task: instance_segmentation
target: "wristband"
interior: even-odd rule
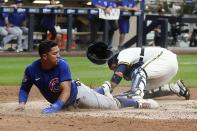
[[[55,109],[60,110],[63,106],[65,103],[65,102],[61,100],[57,100],[56,102],[51,105],[55,108]]]
[[[19,103],[23,102],[26,103],[28,98],[28,93],[22,89],[19,90],[19,96],[18,94],[19,99]]]
[[[111,83],[112,82],[116,84],[119,84],[122,78],[122,77],[116,74],[114,74],[111,79]]]

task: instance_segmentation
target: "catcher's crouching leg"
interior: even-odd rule
[[[184,80],[178,80],[175,84],[173,83],[164,85],[158,88],[150,90],[145,90],[144,93],[144,97],[142,97],[146,99],[148,98],[152,98],[165,96],[176,95],[180,96],[185,97],[186,100],[189,100],[190,98],[190,94],[189,89],[185,85],[183,81]]]

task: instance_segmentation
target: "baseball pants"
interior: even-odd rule
[[[177,73],[178,69],[178,65],[177,58],[176,54],[173,53],[167,50],[163,50],[163,52],[155,58],[149,61],[148,61],[142,65],[146,72],[148,77],[147,78],[147,89],[155,89],[164,85],[170,82],[172,79]]]
[[[120,103],[117,99],[113,99],[104,95],[98,93],[92,89],[82,83],[81,84],[81,85],[77,87],[78,89],[77,99],[79,100],[78,103],[78,107],[81,108],[85,108],[102,109],[119,109],[121,107]]]

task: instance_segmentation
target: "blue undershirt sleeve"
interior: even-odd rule
[[[22,79],[22,83],[19,91],[18,97],[19,103],[23,102],[26,103],[27,102],[29,93],[33,84],[33,82],[31,80],[30,73],[28,69],[29,68],[26,68],[23,80]]]
[[[28,93],[20,88],[19,93],[19,103],[23,102],[26,103],[28,98]]]

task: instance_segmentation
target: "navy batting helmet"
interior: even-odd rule
[[[91,44],[88,48],[87,53],[87,57],[89,60],[95,64],[102,65],[100,64],[105,64],[110,57],[111,57],[113,53],[108,47],[108,45],[103,42],[99,41],[101,42],[96,42]]]

